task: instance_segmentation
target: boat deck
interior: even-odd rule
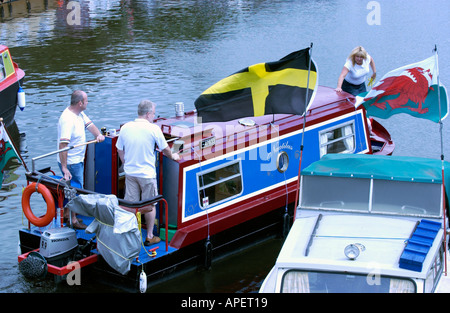
[[[159,243],[148,246],[144,246],[144,242],[147,235],[147,231],[144,227],[141,230],[141,249],[139,255],[136,259],[131,262],[132,265],[139,266],[179,250],[168,245],[167,248],[163,237],[161,240]],[[37,237],[40,239],[41,235],[46,229],[50,229],[56,227],[54,222],[47,227],[43,227],[31,226],[30,229],[22,229],[21,231]],[[84,230],[76,230],[78,240],[87,241],[91,239],[96,235],[94,234],[88,233]],[[88,217],[79,215],[77,216],[83,220],[84,224],[89,225],[94,219],[94,217]],[[94,254],[98,254],[97,250],[95,249],[91,251]],[[94,237],[93,242],[95,245],[97,242],[95,238]]]
[[[411,233],[416,225],[416,221],[372,216],[335,214],[323,216],[319,223],[315,223],[318,217],[298,218],[291,229],[293,241],[287,241],[283,251],[277,262],[288,267],[302,262],[306,267],[324,271],[326,265],[322,263],[324,259],[329,264],[327,270],[335,269],[348,270],[351,263],[352,271],[365,273],[371,263],[375,262],[382,273],[391,275],[399,273],[398,264],[399,258]],[[365,246],[365,250],[357,260],[353,261],[346,258],[343,252],[346,245],[357,242]],[[313,227],[318,224],[317,230]],[[386,252],[380,255],[379,251]]]

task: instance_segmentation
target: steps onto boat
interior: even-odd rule
[[[412,234],[401,256],[399,266],[400,268],[407,269],[420,272],[426,257],[435,239],[437,234],[441,227],[441,223],[433,221],[423,219],[421,220]]]
[[[168,224],[168,238],[169,242],[171,241],[173,237],[176,232],[177,228],[176,226]],[[161,240],[165,240],[166,236],[166,229],[163,227],[160,228],[160,233],[159,238],[160,236]]]

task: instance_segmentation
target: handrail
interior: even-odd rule
[[[159,200],[164,202],[165,210],[165,215],[166,219],[165,224],[165,242],[166,250],[164,251],[168,252],[168,240],[169,236],[168,229],[168,204],[166,200],[161,196],[161,200]],[[160,217],[161,215],[161,206],[160,208]]]
[[[50,152],[46,154],[33,158],[32,159],[32,172],[35,172],[35,161],[55,154],[73,149],[81,146],[86,145],[97,142],[96,138],[95,140],[93,140],[75,145],[65,147],[65,148]]]
[[[309,255],[309,251],[312,244],[314,238],[316,234],[317,228],[318,230],[319,222],[320,222],[322,218],[322,214],[319,214],[316,221],[315,225],[309,239],[305,252],[305,256],[307,256]]]
[[[145,199],[137,202],[132,202],[124,199],[118,198],[119,204],[131,208],[137,208],[149,205],[162,200],[163,198],[163,196],[161,195],[157,195],[152,198]]]
[[[169,238],[168,229],[168,204],[166,200],[164,199],[162,195],[158,195],[154,197],[144,200],[137,202],[132,202],[117,198],[122,205],[125,204],[129,204],[123,209],[130,208],[134,208],[136,209],[135,213],[137,214],[140,207],[143,207],[154,203],[163,201],[165,210],[165,215],[166,219],[165,224],[165,242],[166,250],[164,251],[168,252],[168,236]],[[160,218],[162,215],[162,209],[161,205],[159,209],[160,211]],[[149,231],[149,225],[146,226],[148,227],[147,231]],[[161,217],[159,220],[161,221]]]
[[[83,194],[100,194],[100,193],[82,188],[75,187],[68,184],[66,180],[58,179],[43,173],[43,172],[35,170],[33,173],[28,173],[28,178],[32,175],[37,177],[33,177],[34,180],[39,181],[54,182],[55,185],[63,184],[65,187],[69,187]],[[161,195],[156,195],[155,197],[146,199],[136,202],[132,202],[121,198],[117,198],[120,205],[124,205],[124,206],[132,208],[136,208],[146,206],[160,201],[164,197]],[[42,176],[39,179],[38,176]]]

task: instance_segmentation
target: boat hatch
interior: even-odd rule
[[[441,227],[441,223],[433,221],[427,220],[422,220],[420,222],[408,241],[408,242],[401,256],[399,266],[400,268],[407,269],[420,272],[427,255]]]

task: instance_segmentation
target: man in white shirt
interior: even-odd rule
[[[86,93],[80,90],[77,90],[72,93],[70,106],[63,111],[58,122],[58,137],[57,141],[58,149],[63,149],[69,146],[73,146],[87,142],[86,139],[85,129],[89,130],[95,137],[97,142],[101,142],[105,139],[99,130],[83,111],[87,108],[88,101]],[[65,180],[71,180],[72,185],[76,187],[83,188],[84,178],[84,159],[86,147],[84,144],[80,146],[57,154],[57,161]],[[76,220],[74,212],[72,212],[72,225],[76,228],[83,229],[87,226]]]
[[[138,117],[134,120],[123,125],[120,130],[119,137],[116,144],[119,156],[124,165],[125,179],[125,200],[136,202],[146,199],[150,199],[158,194],[157,187],[155,163],[155,143],[166,157],[175,161],[179,160],[179,155],[171,151],[160,128],[156,125],[152,123],[154,118],[156,105],[152,102],[148,100],[142,100],[138,107]],[[156,211],[154,204],[149,208],[149,212],[144,214],[147,226],[147,237],[144,243],[146,246],[160,242],[160,238],[152,234],[153,226],[155,222]]]

